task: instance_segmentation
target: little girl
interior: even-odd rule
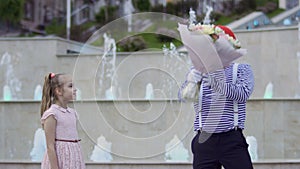
[[[75,99],[76,95],[76,90],[73,84],[72,79],[70,75],[49,73],[45,78],[43,89],[42,101],[41,106],[41,121],[43,128],[45,132],[47,148],[44,158],[41,165],[41,169],[85,169],[85,164],[82,155],[81,148],[79,142],[76,125],[77,116],[77,112],[67,106],[68,102]]]

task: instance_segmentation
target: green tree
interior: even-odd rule
[[[248,0],[248,4],[250,9],[255,10],[257,6],[256,3],[256,1],[254,0]]]
[[[134,3],[135,8],[136,8],[141,12],[143,12],[150,11],[151,5],[149,0],[134,0],[133,5]]]
[[[256,1],[254,0],[241,0],[239,3],[237,9],[236,7],[236,12],[239,14],[249,11],[257,9],[256,8]]]
[[[14,24],[19,23],[23,16],[23,14],[24,0],[0,0],[0,20],[4,21],[5,22],[7,27],[7,31],[9,31],[9,26],[10,24]]]
[[[101,10],[95,15],[96,20],[98,23],[103,24],[107,23],[113,20],[117,17],[116,14],[116,13],[118,9],[118,7],[114,6],[106,6],[99,9]]]

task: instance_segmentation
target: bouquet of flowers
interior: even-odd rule
[[[197,32],[197,33],[210,35],[215,41],[219,38],[222,37],[229,41],[235,49],[241,48],[241,45],[238,39],[237,40],[234,34],[230,29],[225,26],[218,25],[218,26],[211,24],[207,25],[203,25],[199,23],[200,24],[190,24],[188,28],[191,32]]]
[[[204,73],[211,72],[225,67],[229,65],[235,60],[247,53],[246,50],[241,48],[241,44],[236,38],[233,32],[226,26],[209,24],[204,25],[200,24],[192,24],[188,25],[179,24],[178,27],[182,41],[187,49],[192,62],[197,70]]]

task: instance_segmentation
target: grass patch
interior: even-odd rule
[[[92,21],[90,21],[85,23],[81,25],[80,26],[85,30],[86,30],[94,26],[96,26],[97,23]]]
[[[104,39],[97,39],[97,40],[91,43],[90,45],[98,47],[102,47],[104,43]]]
[[[281,13],[285,11],[284,9],[276,9],[276,10],[270,13],[266,14],[269,18],[272,18]]]
[[[50,25],[46,26],[45,30],[47,34],[55,34],[59,36],[61,36],[65,34],[66,34],[66,25],[61,23],[54,19],[51,23]]]
[[[233,17],[234,18],[235,17],[229,16],[225,16],[223,15],[218,19],[219,20],[214,23],[216,25],[226,25],[234,21]]]
[[[140,37],[141,35],[144,39],[146,43],[147,47],[148,48],[160,50],[162,50],[163,45],[170,46],[168,45],[172,42],[176,47],[181,46],[182,46],[182,42],[176,39],[170,38],[173,40],[169,41],[162,42],[158,39],[158,35],[157,34],[149,33],[144,33],[139,35]]]
[[[277,4],[280,2],[277,0],[256,0],[256,5],[259,6],[263,6],[268,2],[275,2]]]
[[[182,42],[176,39],[168,37],[171,40],[169,41],[165,41],[163,42],[159,39],[157,34],[153,33],[141,33],[143,34],[132,35],[135,36],[139,36],[143,38],[146,44],[146,48],[149,49],[156,51],[162,51],[163,45],[165,44],[168,48],[171,42],[177,47],[179,47],[183,45]],[[104,39],[102,38],[100,38],[98,39],[92,43],[91,44],[91,45],[99,47],[103,47],[104,43]],[[122,48],[118,46],[118,42],[116,42],[117,44],[117,52],[127,52],[122,49]]]

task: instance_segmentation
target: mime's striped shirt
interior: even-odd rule
[[[211,133],[216,133],[225,132],[234,129],[234,121],[233,100],[236,100],[238,103],[238,127],[244,130],[244,125],[246,117],[246,103],[252,92],[254,87],[254,78],[252,70],[250,65],[246,64],[239,64],[238,68],[236,85],[232,83],[233,69],[233,64],[224,69],[216,71],[210,74],[211,78],[211,86],[203,84],[202,107],[202,123],[203,127],[202,130]],[[195,113],[194,130],[200,130],[199,121],[199,115],[200,111],[199,102],[195,102],[194,107]],[[187,82],[186,80],[182,86],[181,90],[186,86]]]

